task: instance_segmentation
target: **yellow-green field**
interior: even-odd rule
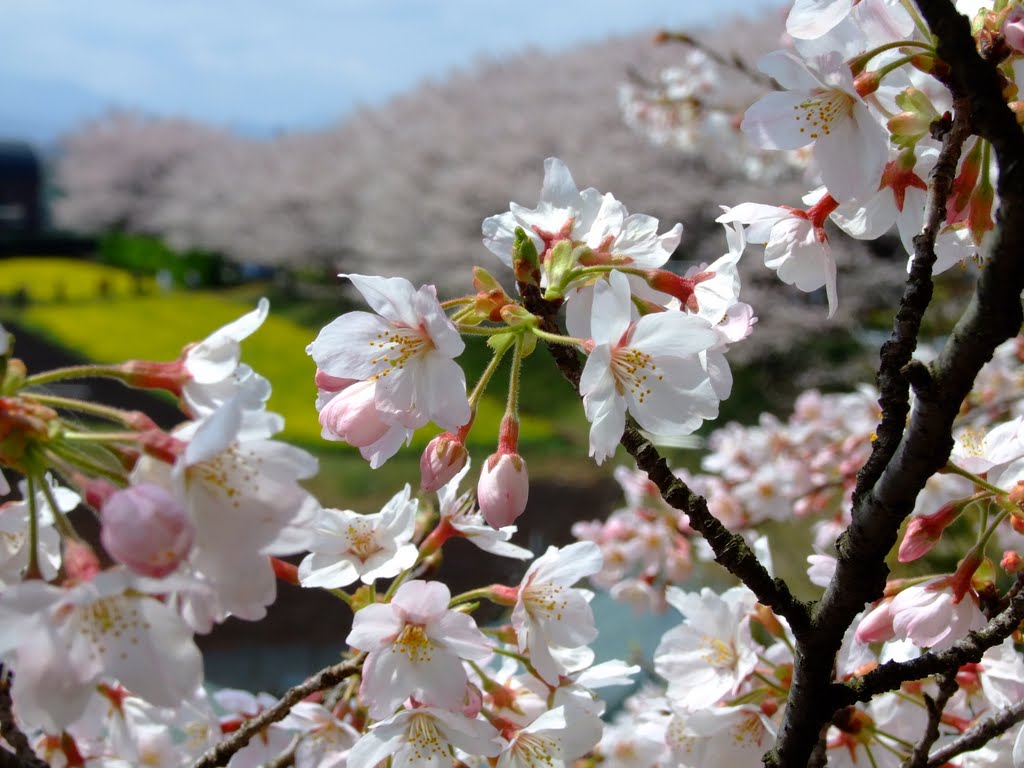
[[[9,304],[0,305],[0,319],[8,318],[42,334],[83,357],[98,362],[117,362],[129,359],[170,360],[177,358],[186,344],[200,340],[220,326],[253,308],[255,300],[242,300],[230,292],[194,291],[161,293],[150,279],[141,281],[142,294],[134,277],[121,270],[78,260],[53,258],[20,258],[0,261],[0,296],[10,296],[23,288],[31,299],[23,309]],[[315,391],[313,384],[314,365],[305,353],[305,346],[314,338],[318,329],[306,327],[274,312],[272,305],[270,317],[256,334],[243,343],[243,360],[271,381],[274,389],[269,406],[286,418],[286,437],[305,444],[324,447],[314,407]],[[503,393],[499,390],[482,401],[472,439],[493,445],[503,408]],[[554,422],[540,416],[523,416],[522,435],[524,442],[547,441],[557,434]],[[417,434],[415,444],[424,445],[430,433]],[[99,285],[105,284],[105,296],[100,295]]]

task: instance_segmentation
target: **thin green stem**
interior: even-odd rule
[[[132,423],[133,417],[132,412],[97,403],[42,393],[33,393],[25,392],[20,395],[39,404],[70,410],[95,416],[111,421],[128,425]]]
[[[900,0],[901,4],[912,18],[917,29],[928,41],[934,38],[929,27],[923,20],[919,14],[915,3],[910,0]]]
[[[948,473],[957,475],[969,480],[978,486],[999,495],[1006,495],[1007,491],[999,488],[989,483],[978,476],[970,472],[959,467],[951,462],[947,462],[944,470]]]
[[[456,323],[456,327],[459,333],[463,335],[474,336],[492,336],[509,332],[508,326],[484,326]]]
[[[508,348],[507,346],[502,346],[491,358],[474,387],[468,398],[471,409],[475,412],[478,403]]]
[[[469,602],[480,599],[486,599],[491,602],[495,602],[488,586],[463,592],[455,596],[450,600],[449,607],[452,608],[459,604]]]
[[[45,476],[40,484],[52,512],[54,520],[54,526],[63,538],[73,540],[80,540],[80,537],[60,507],[57,501],[49,482],[48,483]]]
[[[27,482],[29,517],[28,546],[28,562],[24,576],[26,580],[31,579],[43,579],[39,563],[38,506],[36,488],[37,476],[31,473],[27,477]]]
[[[530,329],[534,335],[541,339],[551,343],[584,347],[587,340],[551,333],[536,327]]]
[[[55,369],[30,376],[24,382],[23,387],[30,387],[68,379],[87,378],[107,378],[124,379],[124,373],[119,366],[90,364],[86,364]]]
[[[509,378],[509,388],[505,414],[505,418],[518,419],[518,410],[519,390],[521,383],[521,372],[523,357],[523,340],[521,336],[516,338]]]

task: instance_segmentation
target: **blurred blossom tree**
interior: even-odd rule
[[[406,485],[376,515],[324,508],[300,483],[318,470],[314,456],[276,439],[284,420],[265,409],[272,385],[240,360],[241,342],[260,328],[270,310],[266,301],[166,362],[140,360],[29,373],[0,328],[0,465],[20,475],[19,499],[0,507],[0,726],[0,758],[9,765],[548,766],[1024,766],[1024,662],[1018,649],[1024,617],[1024,395],[1021,291],[1024,287],[1024,147],[1016,80],[1024,54],[1019,4],[797,0],[786,19],[790,46],[759,61],[775,85],[720,57],[690,58],[689,67],[726,63],[760,86],[736,126],[760,151],[802,150],[782,162],[801,165],[815,190],[771,205],[739,200],[715,213],[726,240],[718,258],[683,271],[666,268],[683,233],[591,186],[581,190],[563,160],[549,156],[536,206],[514,203],[482,221],[483,244],[511,272],[515,290],[476,265],[471,292],[441,301],[436,287],[375,274],[345,273],[367,307],[335,318],[310,344],[323,437],[351,443],[377,468],[430,421],[445,431],[421,455],[421,494]],[[672,471],[656,446],[692,435],[733,392],[733,351],[758,343],[760,326],[738,267],[750,245],[764,245],[764,264],[799,292],[826,289],[829,317],[849,309],[852,287],[837,270],[833,226],[863,240],[917,220],[905,282],[873,386],[839,394],[803,393],[791,417],[716,429],[699,473]],[[590,426],[589,453],[600,465],[622,445],[637,465],[616,470],[628,503],[606,521],[578,522],[575,543],[535,554],[511,542],[529,494],[528,457],[519,454],[519,394],[531,385],[521,363],[544,345],[580,398]],[[275,598],[277,580],[328,590],[355,617],[342,659],[276,698],[242,691],[205,692],[194,637],[230,616],[258,621]],[[600,632],[583,579],[634,605],[683,615],[654,652],[652,680],[607,724],[600,688],[630,684],[640,666],[596,661],[591,645]],[[93,375],[177,396],[185,421],[166,432],[144,414],[54,394],[48,384]],[[434,576],[452,538],[464,538],[491,555],[532,561],[519,584],[489,584],[455,595]],[[978,265],[975,292],[940,349],[930,353],[919,337],[938,274],[958,263]],[[662,136],[667,120],[686,134],[681,144],[741,141],[696,104],[726,104],[707,74],[673,117],[638,107],[632,117]],[[492,456],[478,459],[476,493],[461,487],[472,465],[466,447],[481,396],[504,364],[509,366],[507,405]],[[810,529],[812,601],[800,600],[793,576],[776,577],[772,554],[788,530],[778,523]],[[726,591],[684,589],[696,563],[713,559],[736,578]],[[470,388],[459,365],[466,337],[488,345],[492,360]],[[100,520],[102,553],[82,539],[67,514],[81,502]],[[473,616],[484,600],[511,609],[507,624],[480,627]],[[402,212],[382,184],[355,201],[356,217],[376,193],[398,229]],[[147,159],[159,188],[177,173]],[[206,139],[177,142],[184,167],[199,160],[187,150]],[[759,153],[744,173],[777,173]]]

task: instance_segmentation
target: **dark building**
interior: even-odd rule
[[[33,148],[26,142],[0,140],[0,235],[24,236],[38,233],[43,228],[43,172],[40,160]]]

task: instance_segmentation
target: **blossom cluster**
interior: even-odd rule
[[[481,266],[473,270],[474,293],[442,301],[433,285],[415,286],[404,278],[343,273],[370,309],[341,314],[308,345],[322,437],[349,444],[377,469],[424,429],[438,430],[421,455],[418,492],[407,483],[376,513],[324,507],[302,484],[318,470],[312,454],[277,440],[284,419],[267,409],[271,383],[241,361],[241,345],[268,317],[268,302],[184,349],[177,361],[78,366],[30,374],[0,327],[0,466],[22,476],[18,499],[0,506],[0,676],[15,719],[2,725],[9,745],[67,765],[210,765],[203,751],[229,746],[231,767],[292,761],[297,766],[566,766],[581,758],[608,766],[755,765],[782,729],[805,629],[772,612],[748,586],[683,591],[695,560],[711,554],[696,531],[708,526],[666,503],[665,481],[619,469],[628,504],[607,520],[576,524],[577,542],[536,555],[512,540],[530,495],[527,463],[519,448],[523,359],[546,344],[578,389],[589,427],[589,454],[600,465],[641,430],[655,443],[678,441],[715,418],[734,385],[727,352],[755,331],[754,309],[740,300],[739,262],[749,243],[765,244],[765,264],[804,292],[824,288],[831,316],[838,306],[838,284],[825,226],[829,220],[855,237],[872,238],[895,224],[909,252],[924,220],[926,183],[952,119],[935,42],[910,4],[885,0],[796,0],[787,27],[792,45],[763,58],[759,68],[780,87],[749,105],[739,129],[760,149],[809,152],[819,185],[798,208],[747,202],[723,209],[724,254],[683,271],[670,261],[682,242],[682,224],[668,228],[592,187],[580,190],[563,161],[548,158],[537,205],[515,204],[482,223],[483,245],[515,278],[512,291]],[[841,687],[893,662],[952,648],[1015,599],[1000,586],[1024,574],[1024,414],[1020,409],[1020,340],[1002,346],[961,408],[948,463],[923,489],[899,541],[897,560],[920,568],[899,572],[849,626],[829,682]],[[859,472],[875,451],[880,393],[868,387],[845,394],[804,393],[787,423],[765,415],[756,426],[727,425],[711,435],[701,474],[677,473],[723,530],[731,548],[754,552],[759,575],[781,592],[760,526],[809,522],[814,548],[808,573],[812,586],[833,589],[838,537],[851,525]],[[914,681],[833,712],[823,742],[831,765],[902,765],[925,730],[939,748],[1021,699],[1024,675],[1011,626],[985,655],[935,683]],[[282,698],[239,691],[204,692],[201,657],[193,639],[229,617],[259,620],[275,598],[277,580],[330,592],[353,617],[343,659]],[[597,629],[584,579],[646,608],[674,607],[683,621],[662,638],[652,666],[664,685],[643,689],[607,729],[597,689],[630,684],[640,667],[595,660]],[[983,261],[994,222],[994,153],[986,140],[969,136],[936,234],[937,272],[967,258]],[[176,396],[184,421],[165,431],[143,413],[55,394],[48,384],[95,375]],[[530,562],[519,584],[486,584],[459,594],[432,576],[452,538],[464,538],[486,553]],[[990,46],[1011,97],[1024,43],[1021,6],[976,7],[973,32]],[[481,399],[509,360],[507,403],[490,455],[473,462],[468,453]],[[983,748],[958,759],[963,766],[1022,764],[1024,733],[1010,721]],[[470,390],[459,362],[467,339],[487,345],[492,357]],[[484,599],[509,610],[507,624],[481,626],[473,614]],[[80,535],[72,514],[81,505],[101,525],[98,542]],[[924,559],[935,548],[957,556],[928,573]],[[712,70],[684,98],[701,106]],[[800,615],[780,597],[780,615]],[[462,487],[475,465],[475,492]]]

